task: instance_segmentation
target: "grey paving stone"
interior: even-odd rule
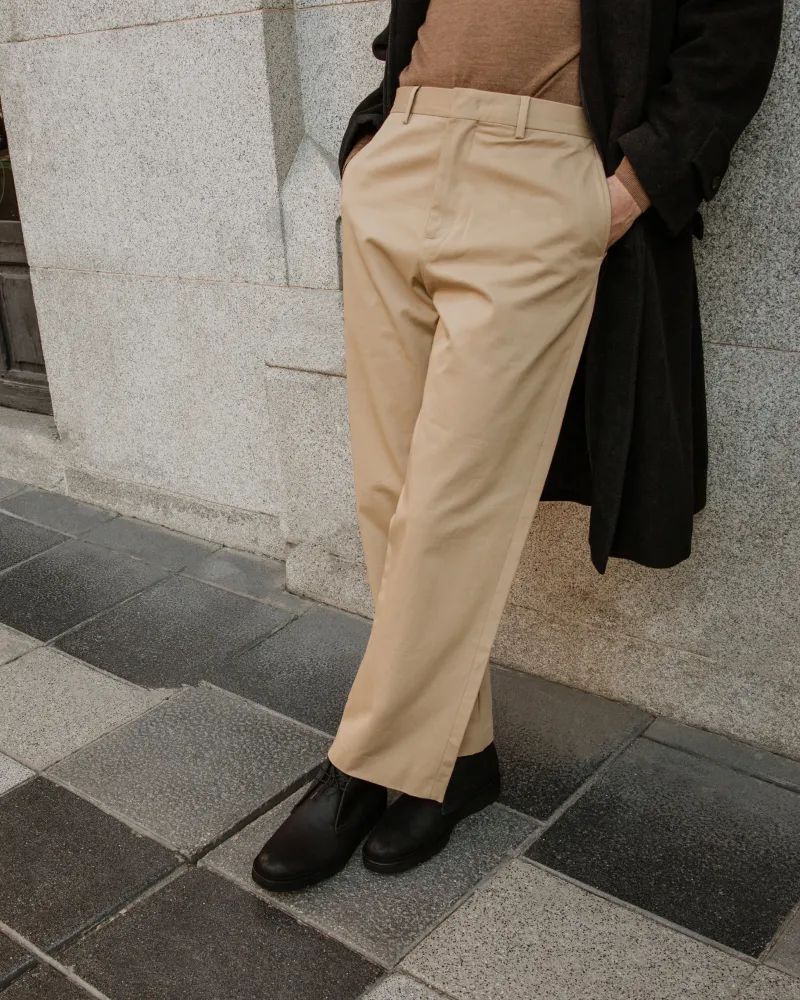
[[[0,621],[39,639],[48,640],[161,578],[166,573],[142,562],[78,540],[68,542],[0,575]],[[27,526],[36,531],[46,530]]]
[[[84,533],[96,525],[115,518],[115,514],[97,507],[77,501],[65,496],[37,489],[32,489],[3,500],[0,506],[11,513],[42,526],[73,536]]]
[[[754,974],[751,980],[742,992],[736,995],[736,1000],[800,1000],[800,981],[791,978],[766,968],[760,968]]]
[[[0,499],[10,496],[26,488],[24,484],[4,477],[0,477]]]
[[[3,754],[0,752],[0,795],[1,795],[32,777],[35,772]]]
[[[795,977],[800,979],[800,909],[793,917],[779,939],[774,949],[767,960],[767,964],[783,971]]]
[[[54,767],[51,772],[70,787],[187,854],[192,856],[265,804],[277,799],[325,758],[329,742],[326,738],[226,692],[205,686],[185,690],[137,720],[99,740]]]
[[[391,965],[457,900],[532,832],[536,824],[528,817],[497,806],[486,809],[458,825],[446,850],[416,869],[391,877],[380,877],[366,870],[357,851],[344,871],[332,879],[311,888],[277,897],[256,887],[250,876],[253,859],[271,834],[280,824],[302,792],[298,792],[209,854],[204,863],[235,880],[238,884],[267,898],[276,898],[300,918],[367,954],[382,964]]]
[[[39,645],[38,641],[6,627],[0,624],[0,663],[4,663],[17,657]]]
[[[213,551],[219,546],[215,543],[208,542],[133,518],[118,517],[92,529],[85,537],[89,540],[142,559],[153,564],[173,571],[182,569],[190,563]]]
[[[122,605],[111,609],[58,641],[57,646],[77,657],[141,685],[157,687],[196,683],[204,679],[235,690],[248,688],[237,681],[241,672],[236,663],[237,653],[291,619],[291,613],[184,577],[171,577]]]
[[[67,540],[65,535],[26,522],[10,516],[0,513],[0,572]]]
[[[251,699],[327,732],[335,733],[353,680],[366,648],[371,626],[368,621],[333,609],[317,606],[269,638],[240,655],[230,669],[236,678],[236,690]]]
[[[0,990],[25,969],[33,964],[34,960],[32,956],[7,937],[0,932]],[[10,995],[4,993],[4,997]]]
[[[295,921],[292,917],[206,870],[193,869],[130,909],[128,913],[69,949],[62,960],[73,966],[78,974],[115,1000],[251,1000],[259,996],[273,1000],[353,1000],[383,971],[338,943]]]
[[[194,579],[215,585],[245,596],[261,600],[267,600],[291,611],[301,612],[308,609],[311,603],[285,591],[285,564],[279,560],[226,548],[222,548],[186,568],[184,574]]]
[[[405,975],[396,974],[388,977],[380,982],[365,994],[362,1000],[442,1000],[442,994],[434,991]]]
[[[44,769],[112,729],[144,713],[166,697],[167,692],[146,690],[103,673],[49,647],[41,647],[0,668],[0,749],[38,770]]]
[[[178,866],[179,860],[163,847],[131,831],[126,826],[74,794],[40,777],[0,797],[0,886],[0,919],[46,952],[58,946],[134,898]]]
[[[730,1000],[752,971],[752,966],[636,913],[609,902],[522,861],[511,862],[435,930],[402,962],[402,967],[459,1000],[518,1000],[522,997],[551,1000]]]
[[[658,719],[643,734],[649,739],[711,760],[717,763],[783,786],[800,793],[800,761],[795,761],[722,736],[665,719]]]
[[[527,854],[543,864],[744,953],[759,956],[800,897],[800,795],[683,752],[641,738],[610,765],[570,809],[533,844]]]
[[[92,995],[60,974],[51,967],[40,965],[17,980],[3,995],[3,1000],[88,1000]]]
[[[613,753],[644,729],[652,717],[636,708],[609,700],[517,671],[494,667],[492,680],[495,739],[502,766],[504,804],[545,820]]]

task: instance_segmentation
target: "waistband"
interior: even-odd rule
[[[516,137],[522,137],[527,129],[537,129],[591,138],[589,125],[583,107],[526,96],[464,88],[445,88],[426,86],[399,86],[390,113],[402,113],[406,122],[414,114],[465,119],[514,127]]]

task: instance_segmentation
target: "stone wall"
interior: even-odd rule
[[[381,77],[368,42],[387,22],[388,0],[323,3],[305,0],[242,13],[234,0],[132,0],[124,4],[9,0],[0,15],[0,82],[69,493],[245,548],[286,556],[291,588],[364,614],[371,612],[354,513],[347,427],[337,231],[338,197],[337,147],[349,110]],[[767,102],[740,144],[720,196],[706,209],[707,237],[698,247],[704,309],[713,459],[709,508],[698,517],[694,557],[674,570],[654,572],[616,560],[602,579],[588,563],[585,510],[571,505],[542,505],[495,644],[496,658],[542,675],[800,756],[799,514],[800,315],[800,126],[797,115],[800,0],[790,0],[781,62]]]

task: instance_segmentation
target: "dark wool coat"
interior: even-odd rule
[[[609,251],[603,264],[591,327],[543,498],[591,504],[590,545],[593,563],[603,573],[609,556],[624,557],[652,567],[670,567],[690,555],[693,514],[705,506],[707,439],[702,347],[692,237],[702,238],[701,202],[715,197],[727,168],[732,147],[764,98],[777,54],[782,16],[782,0],[582,0],[582,46],[580,72],[582,102],[609,175],[627,154],[653,205]],[[374,56],[386,62],[382,85],[357,105],[340,146],[339,169],[359,136],[378,129],[392,106],[400,71],[407,65],[429,0],[392,0],[389,25],[373,42]]]

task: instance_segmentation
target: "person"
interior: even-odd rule
[[[493,0],[490,17],[481,0],[392,0],[389,25],[373,42],[374,55],[386,62],[383,82],[354,110],[340,147],[343,284],[349,413],[359,522],[375,612],[371,635],[326,763],[254,862],[253,878],[275,892],[308,886],[342,869],[364,838],[363,861],[372,872],[407,870],[443,849],[456,823],[498,798],[501,774],[493,738],[488,658],[499,620],[540,498],[590,504],[589,549],[600,573],[612,555],[653,567],[670,567],[690,555],[693,515],[704,505],[707,456],[704,381],[692,239],[703,237],[702,202],[716,196],[735,142],[764,98],[778,51],[782,0]],[[400,793],[387,808],[387,788]]]

